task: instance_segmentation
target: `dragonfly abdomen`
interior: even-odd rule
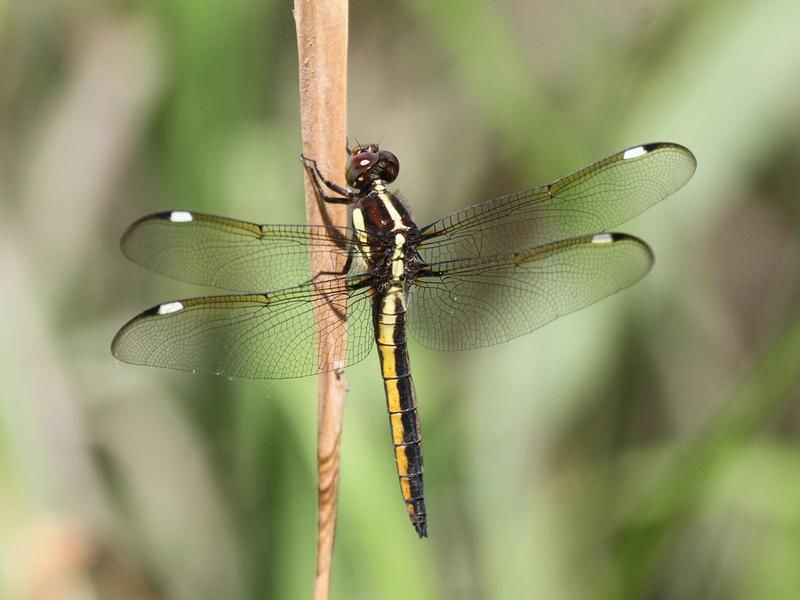
[[[376,341],[378,347],[396,462],[401,491],[411,522],[420,537],[427,537],[427,527],[423,485],[423,464],[420,427],[417,413],[415,392],[410,370],[405,333],[405,324],[406,307],[404,293],[401,285],[393,285],[375,298],[375,323]]]

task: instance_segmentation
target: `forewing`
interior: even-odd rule
[[[117,334],[112,343],[112,353],[120,360],[134,364],[211,373],[233,377],[281,379],[306,376],[351,365],[365,358],[373,344],[370,292],[365,286],[354,289],[343,280],[299,287],[268,294],[214,296],[176,301],[158,305],[132,319]],[[336,322],[321,326],[319,339],[315,333],[315,309],[322,306],[332,307],[338,314],[346,314],[346,325]],[[340,337],[347,335],[346,352],[332,351]]]
[[[517,253],[481,259],[467,259],[436,264],[420,278],[412,289],[409,311],[410,332],[419,342],[431,348],[441,350],[464,350],[501,343],[533,331],[557,318],[585,307],[638,281],[647,273],[654,260],[648,245],[636,238],[622,234],[604,233],[561,241]]]
[[[422,229],[418,250],[423,261],[429,264],[442,261],[500,255],[547,244],[561,240],[606,231],[632,218],[679,189],[690,179],[695,170],[696,162],[691,152],[682,146],[669,143],[656,143],[631,148],[615,154],[548,185],[491,200],[462,210],[445,217]]]
[[[176,279],[217,288],[248,292],[274,290],[300,285],[311,280],[310,256],[314,253],[323,262],[323,270],[332,273],[340,271],[347,257],[352,241],[351,229],[321,226],[262,225],[201,213],[182,211],[171,211],[149,215],[133,223],[122,236],[121,250],[136,263]]]

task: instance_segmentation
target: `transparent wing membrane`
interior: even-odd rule
[[[443,218],[422,229],[423,240],[418,249],[423,261],[427,263],[504,254],[561,240],[606,231],[634,217],[682,187],[694,173],[696,162],[690,150],[676,144],[658,143],[630,148],[597,162],[551,184],[494,199],[459,211]]]
[[[585,307],[638,281],[649,271],[654,259],[649,247],[639,239],[627,235],[605,233],[560,241],[517,253],[486,258],[468,259],[440,263],[433,268],[433,272],[421,277],[412,291],[409,314],[411,335],[424,345],[439,350],[464,350],[501,343],[530,332],[560,317]]]
[[[340,271],[353,243],[350,229],[320,226],[261,225],[200,213],[181,211],[172,211],[149,215],[133,223],[124,234],[121,241],[122,251],[134,262],[175,279],[222,289],[249,292],[282,289],[309,282],[311,278],[310,258],[313,252],[322,262],[324,272],[334,273]]]
[[[112,343],[112,354],[122,361],[135,364],[203,372],[233,377],[256,378],[290,378],[310,375],[351,365],[363,359],[370,351],[374,338],[371,314],[371,296],[369,288],[350,289],[347,279],[339,281],[288,289],[272,294],[229,295],[194,298],[161,304],[135,317],[119,331]],[[337,321],[321,325],[316,336],[315,309],[323,306],[332,307],[338,314],[347,314],[344,329]],[[330,350],[343,334],[347,337],[346,354]]]

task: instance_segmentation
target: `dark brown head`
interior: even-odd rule
[[[347,165],[346,174],[346,182],[351,188],[360,189],[377,180],[390,183],[396,179],[399,171],[399,161],[393,153],[385,150],[380,150],[377,144],[358,145],[351,151],[351,155]]]

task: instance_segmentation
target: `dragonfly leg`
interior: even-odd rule
[[[352,203],[352,194],[346,189],[332,182],[324,177],[318,167],[316,160],[308,158],[301,154],[301,159],[312,180],[319,198],[329,203],[348,204]],[[327,196],[323,189],[323,185],[333,192],[343,197]]]
[[[347,274],[350,270],[352,266],[354,254],[354,250],[351,246],[348,250],[348,253],[346,261],[341,270],[337,271],[320,271],[315,274],[312,278],[310,283],[315,283],[320,277],[325,276],[342,276]]]

